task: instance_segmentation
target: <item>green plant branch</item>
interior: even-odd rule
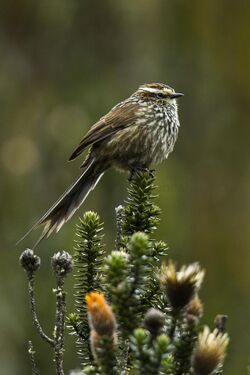
[[[74,274],[75,280],[75,294],[74,292],[76,313],[70,314],[68,318],[68,323],[77,335],[76,343],[78,350],[78,354],[83,366],[89,365],[93,365],[93,358],[90,347],[89,338],[90,333],[85,300],[85,295],[91,291],[96,290],[102,290],[100,281],[101,269],[104,257],[104,252],[102,243],[103,233],[103,229],[99,215],[91,211],[85,213],[79,224],[77,225],[75,246],[74,249],[74,260],[75,270]]]

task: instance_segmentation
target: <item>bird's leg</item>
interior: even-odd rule
[[[149,173],[151,177],[154,177],[155,169],[149,169]]]
[[[153,174],[155,170],[151,169],[148,168],[150,167],[142,166],[132,166],[130,169],[130,171],[128,179],[129,183],[131,181],[135,173],[140,172],[146,172],[150,174],[150,175],[154,175]]]

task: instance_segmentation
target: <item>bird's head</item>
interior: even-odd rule
[[[140,97],[144,100],[150,100],[159,102],[167,104],[173,104],[175,103],[175,99],[180,97],[184,95],[184,94],[177,92],[175,92],[175,90],[169,86],[165,84],[159,83],[151,83],[147,84],[144,84],[139,87],[135,94],[135,95]]]

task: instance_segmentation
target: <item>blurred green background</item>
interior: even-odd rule
[[[67,163],[66,159],[89,127],[115,104],[135,91],[139,84],[147,82],[165,82],[186,95],[179,103],[181,129],[176,147],[167,162],[157,168],[158,203],[164,212],[157,237],[169,242],[170,254],[179,264],[198,260],[206,269],[207,273],[202,295],[205,305],[204,323],[212,324],[216,313],[227,313],[229,317],[228,329],[232,338],[224,372],[229,375],[245,374],[250,352],[250,331],[249,326],[250,304],[249,290],[250,282],[250,230],[249,226],[250,206],[249,192],[250,188],[249,122],[250,80],[249,68],[250,12],[249,1],[215,0],[204,1],[166,0],[87,0],[83,1],[69,0],[1,0],[0,39],[0,118],[1,130],[0,153],[1,177],[1,266],[0,351],[1,375],[31,373],[26,347],[27,340],[33,338],[41,374],[54,374],[50,350],[40,339],[32,327],[24,272],[18,265],[19,254],[26,246],[31,247],[39,233],[34,233],[16,248],[14,244],[78,174],[80,162]],[[114,208],[123,201],[126,194],[127,179],[125,175],[109,171],[79,213],[58,234],[43,242],[37,250],[42,258],[42,266],[37,279],[37,286],[39,315],[46,330],[53,328],[54,300],[52,289],[54,282],[50,268],[50,257],[54,251],[64,249],[72,252],[74,228],[78,215],[88,209],[98,210],[105,223],[107,249],[112,249],[114,242]],[[79,364],[75,354],[74,338],[68,337],[65,362],[66,373]],[[67,284],[69,291],[72,281],[69,277]],[[73,309],[71,292],[69,309]]]

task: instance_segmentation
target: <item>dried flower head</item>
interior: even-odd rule
[[[208,375],[213,373],[218,367],[222,365],[225,357],[227,347],[229,342],[229,338],[227,333],[220,333],[216,328],[212,333],[206,325],[203,331],[199,335],[197,344],[193,354],[192,363],[193,369],[195,375]]]
[[[199,290],[203,280],[205,271],[200,268],[200,266],[197,262],[190,265],[181,267],[179,271],[176,270],[176,266],[173,262],[169,262],[169,264],[162,267],[161,283],[166,292],[169,302],[173,309],[179,310],[186,306],[191,301],[194,296]]]
[[[103,294],[96,292],[91,292],[86,295],[86,301],[89,319],[90,328],[95,331],[100,336],[104,335],[111,336],[114,334],[116,327],[116,323],[114,315],[110,307],[107,303]]]
[[[65,276],[71,271],[73,267],[73,263],[72,256],[68,253],[65,251],[61,251],[63,252],[59,252],[55,253],[51,259],[52,268],[57,276]]]
[[[186,309],[186,315],[187,315],[189,319],[193,319],[197,324],[199,320],[200,320],[203,314],[203,305],[198,295],[195,295],[187,306]]]
[[[160,311],[158,309],[152,308],[148,310],[144,318],[144,327],[152,334],[150,335],[156,336],[160,334],[162,330],[164,323],[164,314]]]
[[[34,254],[33,250],[29,249],[25,249],[27,250],[23,251],[19,259],[21,265],[30,276],[39,269],[41,262],[40,257]]]
[[[218,314],[215,318],[214,322],[215,326],[215,328],[217,328],[219,332],[224,333],[226,332],[226,326],[228,318],[228,316],[226,315]]]

